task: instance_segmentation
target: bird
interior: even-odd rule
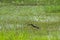
[[[37,26],[33,24],[28,24],[37,29],[39,29],[39,27],[37,27]]]

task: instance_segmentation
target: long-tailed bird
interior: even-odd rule
[[[37,27],[37,26],[33,24],[28,24],[37,29],[39,29],[39,27]]]

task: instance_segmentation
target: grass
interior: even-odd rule
[[[58,11],[59,9],[60,11],[59,7],[60,9],[60,6],[41,6],[43,5],[39,6],[16,6],[12,5],[8,5],[6,6],[0,6],[0,40],[60,40],[59,37],[60,37],[59,33],[60,35],[60,12],[58,12]],[[31,26],[27,25],[30,24],[31,24],[31,23],[36,25],[41,29],[36,29]],[[57,12],[53,12],[55,11],[57,10],[57,11]],[[55,8],[56,8],[56,9],[55,10]]]
[[[60,5],[60,1],[58,0],[0,0],[0,2],[7,3],[18,4],[18,5],[22,4],[27,5],[25,4],[29,5],[33,5],[31,4],[38,5]]]

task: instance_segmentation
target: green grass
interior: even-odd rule
[[[60,12],[58,12],[58,11],[59,9],[60,11],[59,7],[60,9],[60,6],[16,6],[12,5],[9,5],[5,6],[0,6],[0,40],[60,40],[59,37],[60,37],[59,33],[60,35]],[[38,26],[40,29],[36,29],[31,26],[27,25],[30,24],[31,24],[31,23]],[[57,10],[57,11],[57,12],[53,12],[55,11]],[[55,8],[56,8],[56,9],[55,10]]]
[[[29,4],[33,5],[31,4],[43,5],[60,5],[60,0],[0,0],[0,2],[7,3],[19,4],[17,5],[21,4]]]

